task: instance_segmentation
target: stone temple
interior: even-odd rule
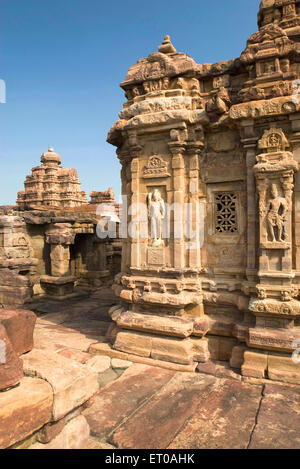
[[[137,237],[123,241],[121,274],[117,276],[114,287],[120,306],[110,312],[116,325],[113,335],[113,347],[118,350],[157,359],[184,364],[212,359],[229,361],[232,367],[241,369],[243,375],[298,382],[300,377],[299,365],[293,363],[291,355],[300,337],[300,243],[299,234],[300,180],[298,171],[300,158],[300,101],[298,97],[300,70],[300,2],[296,0],[263,0],[261,4],[258,19],[259,30],[248,39],[246,47],[239,58],[214,64],[198,64],[186,54],[177,52],[167,35],[158,50],[131,67],[121,85],[127,99],[108,137],[108,141],[117,147],[117,154],[122,166],[122,185],[129,204],[145,204],[153,195],[165,205],[177,204],[183,208],[173,216],[178,230],[165,240],[161,234]],[[191,245],[185,230],[184,205],[196,206],[200,201],[203,208],[203,233]],[[195,208],[192,220],[193,230],[196,225]],[[140,219],[139,228],[142,233],[144,220]]]
[[[108,135],[108,142],[114,146],[121,165],[122,204],[116,203],[112,189],[91,192],[89,201],[82,190],[76,169],[63,169],[60,156],[51,147],[41,156],[41,165],[33,168],[17,198],[17,206],[0,206],[0,448],[83,448],[89,443],[101,449],[179,447],[181,441],[190,448],[203,448],[213,440],[214,447],[273,447],[279,439],[288,448],[290,443],[284,433],[276,434],[286,415],[288,429],[299,428],[300,336],[300,0],[261,0],[258,18],[258,30],[249,39],[239,58],[212,64],[198,64],[187,54],[177,52],[168,35],[158,49],[132,66],[121,84],[126,100]],[[221,428],[226,421],[230,430],[224,437],[206,432],[208,421],[192,425],[189,438],[207,436],[205,442],[188,443],[185,436],[167,440],[169,432],[177,433],[187,418],[202,418],[208,411],[214,428]],[[170,423],[166,428],[155,412],[155,399],[159,397]],[[216,422],[218,411],[211,415],[219,400],[225,402],[224,419]],[[218,396],[203,410],[194,403],[203,396],[204,405],[209,394]],[[139,422],[140,405],[143,400],[152,408]],[[249,435],[245,438],[235,421],[245,423]],[[177,421],[172,405],[173,399],[179,416]],[[90,443],[90,430],[98,440]],[[280,425],[268,426],[278,417]],[[239,443],[233,442],[231,427]],[[100,235],[110,230],[112,237]]]

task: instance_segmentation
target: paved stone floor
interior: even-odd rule
[[[91,428],[91,435],[88,447],[92,449],[110,448],[131,449],[165,449],[169,448],[184,449],[205,449],[230,448],[234,449],[281,448],[300,448],[300,387],[268,382],[246,382],[237,374],[218,366],[218,377],[205,373],[185,373],[142,364],[121,363],[117,373],[108,374],[92,404],[84,413]],[[92,344],[103,340],[110,320],[106,311],[111,301],[108,292],[106,302],[102,292],[100,308],[97,295],[81,301],[74,301],[57,309],[57,305],[48,304],[46,314],[39,317],[35,333],[35,348],[53,351],[71,359],[83,362],[89,359],[87,352]]]
[[[145,365],[134,364],[117,380],[105,386],[100,392],[91,408],[84,412],[92,431],[91,448],[105,448],[107,443],[116,448],[125,449],[225,449],[300,448],[300,390],[275,384],[254,385],[233,379],[219,378],[202,374],[175,372]]]

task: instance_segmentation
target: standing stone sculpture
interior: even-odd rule
[[[287,211],[287,202],[284,197],[279,197],[277,187],[273,183],[271,191],[271,198],[269,201],[269,209],[267,217],[268,221],[268,224],[271,236],[273,242],[279,241],[280,242],[284,241],[284,232],[285,218]],[[277,234],[275,231],[277,228]]]
[[[149,217],[151,224],[151,238],[153,247],[157,247],[163,244],[162,233],[162,221],[165,215],[165,206],[163,201],[159,190],[155,189],[153,193],[148,193],[148,200]]]

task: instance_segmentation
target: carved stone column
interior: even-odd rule
[[[173,203],[177,206],[179,210],[175,210],[174,228],[176,231],[176,235],[174,232],[173,247],[173,267],[181,269],[185,267],[185,259],[184,255],[185,251],[184,232],[184,194],[185,172],[185,167],[183,155],[185,151],[185,144],[177,140],[177,134],[175,129],[174,141],[169,142],[169,149],[172,154],[173,188]]]
[[[47,294],[55,297],[59,299],[63,299],[73,293],[74,285],[76,278],[70,275],[70,244],[73,244],[75,239],[75,233],[72,231],[71,224],[65,223],[55,223],[49,227],[46,233],[46,241],[50,246],[51,271],[51,275],[41,277],[41,285]]]
[[[30,301],[33,295],[33,282],[36,272],[36,267],[38,260],[34,258],[34,252],[26,229],[26,225],[22,217],[12,216],[0,216],[0,304],[2,308],[9,308],[20,307],[26,302]]]
[[[293,202],[294,174],[298,169],[298,164],[295,160],[293,154],[287,150],[289,144],[283,131],[277,128],[272,128],[265,132],[258,146],[261,152],[257,157],[257,163],[254,168],[259,199],[259,275],[260,282],[257,286],[257,297],[250,300],[250,309],[256,317],[256,328],[250,328],[247,343],[250,348],[259,349],[283,354],[282,359],[276,358],[278,362],[274,368],[282,366],[279,362],[290,359],[289,368],[293,365],[291,357],[294,340],[300,339],[300,335],[294,327],[296,317],[300,310],[300,302],[295,299],[299,293],[292,283],[295,276],[293,269],[293,251],[292,228]],[[257,365],[256,373],[263,373],[267,368],[267,355],[260,354],[261,365]],[[243,373],[247,375],[251,366],[246,359],[242,369]],[[290,353],[289,357],[283,357],[286,353]],[[284,375],[282,369],[279,374]]]
[[[188,221],[192,223],[190,227],[189,239],[190,239],[188,248],[189,260],[189,267],[201,270],[201,244],[204,227],[199,225],[204,222],[204,213],[200,213],[202,209],[204,212],[204,206],[200,205],[199,176],[199,155],[204,147],[203,142],[195,141],[188,142],[186,152],[188,157],[189,167],[188,179],[189,185],[189,200],[191,213]],[[195,238],[190,237],[193,230],[196,234]]]

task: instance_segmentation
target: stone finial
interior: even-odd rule
[[[170,37],[169,35],[166,35],[163,40],[162,45],[159,46],[158,51],[162,53],[167,54],[176,53],[176,50],[171,42]]]
[[[43,153],[41,157],[41,162],[44,164],[52,164],[59,165],[61,164],[61,160],[60,155],[54,152],[54,150],[52,146],[49,146],[48,151]]]

